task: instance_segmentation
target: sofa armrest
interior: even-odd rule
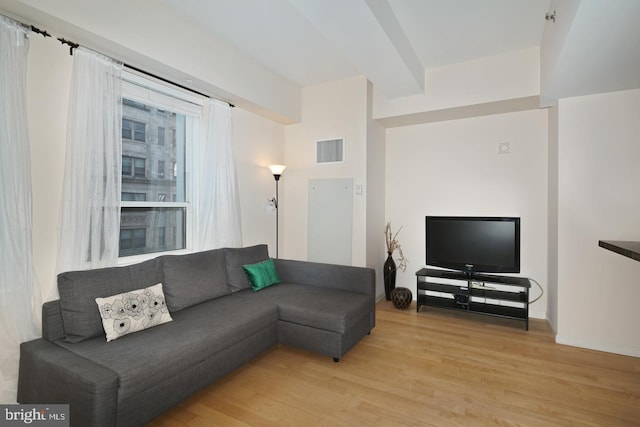
[[[307,261],[280,259],[274,259],[276,268],[281,281],[294,283],[342,290],[361,293],[369,295],[375,299],[375,270],[370,268],[320,263]]]
[[[118,378],[114,372],[77,355],[45,339],[37,339],[20,344],[20,355],[18,389],[17,399],[19,403],[69,404],[72,425],[97,426],[116,426]]]

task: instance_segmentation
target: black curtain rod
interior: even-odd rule
[[[162,77],[136,67],[125,63],[124,66],[140,73],[191,92],[207,98],[212,98],[212,97],[196,90],[174,82]],[[73,51],[80,46],[79,44],[65,39],[61,37],[56,38],[61,44],[69,46],[69,54],[73,56]],[[42,35],[44,38],[51,37],[51,34],[32,25],[28,26],[22,23],[26,27],[30,27],[32,32]],[[227,103],[231,108],[235,108],[235,105],[227,101],[222,101]]]
[[[193,89],[177,83],[139,68],[125,63],[124,66],[130,69],[148,76],[159,80],[172,85],[199,95],[207,98],[211,98],[210,96]],[[235,108],[235,105],[227,101],[222,101],[227,103],[231,108]]]
[[[212,97],[196,90],[177,83],[139,68],[125,63],[124,66],[130,69],[151,77],[180,88],[207,98],[212,98]],[[73,56],[73,51],[80,46],[79,44],[65,39],[61,37],[57,38],[57,39],[61,44],[69,46],[69,54]],[[46,30],[42,30],[31,25],[31,30],[36,33],[41,35],[46,38],[51,36]],[[231,108],[235,108],[235,105],[227,101],[222,101],[227,103]]]
[[[60,37],[56,39],[61,43],[61,44],[70,46],[69,47],[69,54],[72,55],[73,55],[73,50],[79,47],[79,44],[63,39],[65,38]]]
[[[50,37],[52,36],[45,30],[41,30],[38,28],[32,25],[30,27],[33,32],[41,35],[45,38]]]
[[[130,69],[148,76],[170,84],[185,90],[192,92],[201,96],[209,98],[209,96],[202,93],[198,91],[184,86],[157,75],[151,73],[134,66],[125,63],[124,66]]]

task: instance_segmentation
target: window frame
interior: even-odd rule
[[[123,174],[125,173],[124,166],[121,171],[121,176],[129,178],[147,178],[147,163],[146,158],[127,155],[121,155],[123,165],[124,163],[124,158],[131,159],[130,168],[127,174]],[[141,175],[136,173],[136,160],[142,161],[143,165],[142,169],[143,173]],[[140,169],[140,166],[137,166],[138,170]]]
[[[123,116],[122,119],[122,138],[133,142],[137,142],[142,144],[146,144],[147,130],[147,123],[143,122]],[[127,129],[131,134],[130,138],[124,136],[124,125],[125,121],[131,123],[131,128]],[[136,130],[136,125],[142,125],[142,139],[136,138],[136,135],[140,133],[140,130]]]
[[[194,178],[192,173],[194,162],[193,154],[199,137],[200,121],[202,117],[205,98],[174,87],[166,83],[155,80],[128,70],[123,70],[123,98],[180,114],[186,117],[184,165],[185,169],[185,202],[179,202],[171,201],[173,197],[167,197],[168,201],[160,202],[156,200],[150,201],[121,201],[121,208],[152,208],[156,207],[165,208],[184,208],[185,226],[185,248],[172,250],[125,256],[119,256],[117,265],[128,265],[169,254],[181,254],[193,252],[193,243],[195,235],[193,206],[192,202],[196,191]],[[145,175],[149,177],[150,170]],[[175,129],[171,129],[175,135]],[[145,167],[151,167],[147,163]]]

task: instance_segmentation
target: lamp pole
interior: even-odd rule
[[[274,174],[274,176],[276,187],[275,205],[276,211],[276,258],[279,258],[279,197],[278,188],[279,180],[281,175],[279,174]]]
[[[285,165],[270,165],[269,167],[274,177],[276,186],[276,190],[275,203],[274,202],[276,213],[276,258],[280,257],[279,256],[279,195],[278,190],[279,190],[278,186],[280,178],[283,172],[286,167]]]

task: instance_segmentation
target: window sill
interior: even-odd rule
[[[181,249],[177,250],[173,250],[160,252],[156,252],[147,254],[135,255],[123,257],[118,258],[116,266],[126,266],[135,264],[139,263],[156,258],[163,255],[181,255],[190,253],[194,252],[190,249]]]

